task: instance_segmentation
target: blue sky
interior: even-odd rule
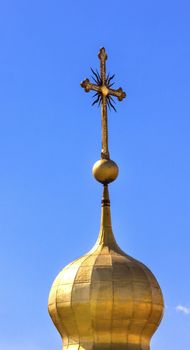
[[[79,84],[81,80],[90,74],[90,67],[99,68],[97,53],[100,47],[105,46],[108,53],[108,71],[116,73],[116,86],[122,86],[129,96],[117,106],[118,112],[109,114],[110,149],[111,157],[118,163],[120,170],[119,178],[110,188],[113,228],[118,242],[126,252],[147,264],[156,276],[163,290],[166,306],[165,315],[160,327],[152,341],[152,350],[169,349],[176,350],[190,348],[189,328],[190,324],[190,286],[189,269],[190,223],[189,219],[190,205],[190,136],[190,42],[189,1],[126,1],[42,1],[12,1],[8,0],[0,3],[0,170],[0,236],[1,240],[0,269],[1,286],[0,291],[0,347],[4,350],[61,350],[60,338],[47,313],[47,300],[52,281],[62,267],[90,249],[95,241],[99,230],[101,187],[91,176],[92,165],[100,156],[101,141],[100,124],[100,112],[97,107],[91,107],[91,95],[84,93]]]

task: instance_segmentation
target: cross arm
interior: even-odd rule
[[[82,88],[84,88],[85,91],[88,92],[91,90],[98,92],[101,92],[101,87],[97,85],[90,82],[89,79],[85,79],[85,80],[80,83],[82,84],[80,84]]]
[[[117,97],[119,101],[122,101],[124,97],[125,99],[126,95],[126,94],[121,87],[120,88],[116,90],[112,89],[109,88],[109,95],[111,95]]]

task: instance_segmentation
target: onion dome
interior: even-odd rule
[[[99,349],[148,350],[151,337],[156,330],[161,320],[163,312],[163,299],[161,290],[156,279],[149,269],[143,264],[126,254],[121,250],[116,242],[112,229],[110,211],[110,204],[107,187],[105,184],[102,202],[102,207],[100,231],[97,242],[90,252],[68,265],[59,273],[52,286],[50,293],[48,306],[50,315],[63,340],[63,349],[77,349],[95,350]]]
[[[93,170],[93,174],[96,180],[103,184],[103,190],[100,231],[96,244],[88,253],[63,268],[54,281],[50,291],[48,306],[49,313],[54,324],[62,337],[62,350],[150,350],[150,340],[159,325],[163,315],[164,305],[161,288],[151,271],[142,263],[123,252],[116,241],[112,230],[108,184],[115,180],[118,174],[118,166],[114,161],[110,160],[107,141],[107,122],[105,108],[108,94],[114,91],[119,91],[120,99],[125,97],[124,93],[121,88],[117,90],[111,90],[107,80],[107,89],[106,96],[103,95],[105,89],[100,86],[102,99],[102,123],[103,127],[101,160],[95,163]],[[106,57],[105,49],[100,49],[99,59],[103,59],[104,66],[101,70],[101,83],[105,82],[103,75]],[[81,84],[88,92],[93,85],[87,80]]]

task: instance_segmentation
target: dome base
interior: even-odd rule
[[[63,345],[62,350],[150,350],[150,346],[149,345],[141,344],[131,344],[127,343],[123,344],[119,343],[105,344],[99,343],[101,344],[87,344],[83,346],[84,345],[78,344],[72,344],[68,346],[64,346]]]

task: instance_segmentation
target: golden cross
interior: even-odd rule
[[[101,48],[98,56],[100,60],[100,76],[98,72],[95,73],[92,69],[93,74],[95,75],[96,79],[92,78],[95,80],[96,84],[90,82],[89,79],[85,79],[81,84],[81,85],[87,93],[92,90],[96,92],[94,96],[98,96],[96,100],[95,100],[93,104],[98,102],[101,103],[101,113],[102,119],[101,117],[102,129],[102,144],[101,159],[110,159],[109,155],[108,144],[108,132],[107,109],[107,105],[115,109],[111,101],[115,102],[111,96],[117,97],[119,101],[126,97],[126,93],[122,90],[121,86],[119,89],[115,90],[110,87],[113,85],[111,82],[114,76],[106,76],[106,64],[107,56],[105,48]]]

